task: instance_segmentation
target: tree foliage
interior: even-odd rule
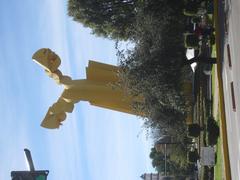
[[[136,19],[138,16],[139,12],[144,11],[145,15],[146,14],[154,13],[162,16],[168,16],[168,14],[175,15],[179,14],[181,8],[182,9],[183,4],[183,0],[173,0],[169,1],[163,0],[68,0],[68,14],[76,21],[81,23],[85,26],[91,28],[93,33],[97,35],[111,38],[116,39],[121,39],[126,40],[133,36],[135,27]]]
[[[191,170],[190,170],[187,158],[187,152],[185,147],[184,149],[182,145],[175,144],[175,145],[170,146],[172,147],[171,149],[172,153],[171,154],[166,156],[166,172],[171,175],[187,174],[190,173]],[[149,156],[152,160],[152,165],[156,170],[158,172],[163,174],[165,171],[165,155],[161,152],[157,152],[155,148],[151,148],[151,151]]]
[[[179,167],[183,169],[187,169],[188,168],[187,153],[188,149],[187,144],[175,144],[173,145],[172,146],[172,152],[170,157],[171,161],[175,162]]]
[[[116,42],[118,52],[119,62],[121,69],[119,76],[120,78],[120,84],[130,96],[137,97],[143,97],[143,102],[136,102],[132,104],[135,111],[139,111],[145,115],[145,126],[150,127],[152,135],[156,141],[162,134],[176,136],[177,140],[180,144],[176,146],[171,157],[167,161],[168,167],[167,171],[176,174],[186,172],[188,168],[187,161],[185,141],[187,134],[187,127],[185,121],[186,114],[188,113],[189,107],[182,87],[188,74],[185,67],[186,61],[183,35],[184,29],[184,21],[183,10],[184,0],[69,0],[68,5],[68,13],[76,21],[80,22],[85,26],[91,28],[93,33],[97,35],[113,39],[130,41],[135,47],[126,51],[121,50]],[[156,151],[156,149],[152,147],[150,155],[153,167],[159,172],[164,171],[164,155]]]
[[[130,96],[139,96],[144,97],[143,103],[134,103],[133,108],[137,111],[144,112],[146,118],[146,126],[161,129],[172,135],[177,134],[184,134],[186,129],[184,121],[186,114],[188,110],[186,100],[182,89],[184,78],[182,69],[184,57],[183,56],[185,51],[183,41],[184,21],[183,10],[184,0],[173,0],[169,1],[165,0],[68,0],[68,14],[73,17],[76,21],[80,22],[87,27],[90,27],[95,34],[109,38],[129,40],[135,47],[127,52],[118,51],[120,65],[122,70],[120,74],[121,84]]]
[[[164,13],[160,11],[147,11],[146,9],[139,11],[137,17],[133,35],[131,39],[134,44],[134,48],[126,52],[119,50],[118,55],[122,71],[120,75],[122,85],[131,96],[135,96],[142,95],[145,100],[143,104],[135,104],[134,108],[142,112],[144,112],[148,119],[147,123],[150,127],[159,126],[158,128],[164,129],[169,132],[174,131],[181,129],[182,133],[185,130],[184,123],[185,116],[188,110],[182,88],[184,79],[183,78],[183,54],[184,50],[182,33],[184,29],[183,17],[180,10],[176,11],[171,8],[170,4]]]
[[[132,29],[135,21],[136,10],[138,5],[138,0],[68,0],[68,12],[69,16],[72,16],[74,20],[79,22],[83,24],[83,25],[92,29],[93,33],[101,36],[115,38],[126,39],[131,35],[130,29]]]

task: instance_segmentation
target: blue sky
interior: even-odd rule
[[[71,76],[75,79],[85,78],[85,69],[89,59],[112,64],[117,64],[115,53],[114,42],[91,35],[90,30],[75,22],[66,13],[67,1],[51,0],[26,0],[22,1],[12,0],[0,0],[0,7],[0,78],[0,112],[1,116],[0,137],[0,179],[10,179],[10,170],[27,170],[23,149],[27,146],[31,151],[36,169],[50,169],[49,180],[138,180],[141,173],[152,172],[151,163],[148,157],[152,142],[146,138],[145,132],[142,127],[142,120],[134,116],[90,106],[87,102],[81,102],[74,108],[74,113],[70,114],[60,130],[51,130],[43,129],[40,124],[48,108],[57,100],[63,89],[47,76],[41,68],[31,60],[32,54],[38,49],[44,47],[50,48],[58,54],[62,60],[60,68],[63,73]]]

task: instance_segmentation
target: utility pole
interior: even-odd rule
[[[165,161],[165,173],[164,173],[166,177],[167,173],[167,144],[165,142],[164,147]]]

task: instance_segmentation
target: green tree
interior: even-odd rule
[[[134,35],[135,24],[138,23],[137,20],[139,12],[143,12],[145,15],[154,14],[162,18],[166,17],[179,16],[182,12],[184,1],[182,0],[173,0],[169,1],[163,0],[68,0],[68,14],[76,21],[81,23],[85,26],[91,28],[93,33],[97,35],[106,37],[116,39],[126,40],[130,38]]]
[[[68,0],[68,12],[69,16],[72,16],[74,20],[80,22],[85,26],[91,28],[94,34],[106,37],[115,38],[126,39],[130,36],[131,32],[130,31],[133,27],[135,21],[135,17],[138,4],[138,0]]]
[[[187,160],[187,153],[184,147],[184,150],[180,149],[184,146],[179,145],[175,145],[171,147],[174,149],[170,150],[173,152],[170,155],[166,156],[166,170],[167,174],[173,175],[186,174],[188,171],[189,165],[188,167]],[[156,170],[156,171],[160,173],[164,173],[165,171],[165,156],[163,153],[159,152],[157,152],[155,148],[151,148],[150,157],[152,160],[152,165]],[[181,157],[178,157],[179,156]]]
[[[145,100],[143,104],[138,104],[135,106],[138,111],[144,112],[147,117],[153,119],[152,123],[147,124],[151,126],[158,122],[160,126],[166,128],[172,125],[178,127],[183,124],[184,116],[187,110],[182,90],[182,62],[181,55],[183,47],[183,37],[181,33],[183,28],[183,23],[180,19],[177,23],[177,18],[169,15],[170,16],[163,17],[157,14],[147,15],[143,12],[139,12],[134,31],[133,42],[135,43],[135,47],[127,52],[122,52],[120,49],[118,55],[122,71],[120,75],[122,85],[130,95],[135,96],[142,95]]]
[[[188,151],[187,144],[176,144],[172,145],[172,150],[171,148],[172,153],[170,157],[170,159],[171,161],[176,163],[178,166],[179,167],[183,170],[188,168],[187,151]]]

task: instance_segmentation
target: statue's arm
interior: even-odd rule
[[[43,67],[48,76],[52,78],[59,84],[67,85],[71,84],[71,78],[62,74],[62,72],[58,69],[61,63],[61,61],[60,57],[51,50],[47,48],[44,48],[40,49],[33,54],[33,60],[42,67]]]
[[[70,85],[72,84],[72,80],[71,77],[63,75],[62,74],[62,73],[59,69],[54,72],[50,72],[46,70],[45,69],[45,73],[51,78],[54,79],[57,84]]]

